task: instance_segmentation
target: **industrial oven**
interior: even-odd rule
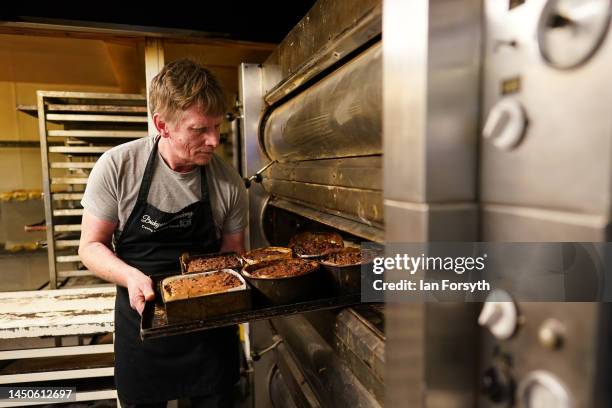
[[[248,242],[252,248],[270,245],[284,245],[295,232],[307,229],[335,230],[351,242],[422,242],[445,241],[558,242],[573,241],[606,242],[610,237],[612,123],[608,114],[612,97],[609,74],[612,63],[610,31],[610,0],[438,0],[338,1],[319,0],[263,65],[242,64],[239,74],[241,173],[250,178]],[[295,406],[562,407],[609,406],[609,308],[607,304],[511,302],[510,312],[521,324],[511,339],[496,338],[486,326],[477,325],[482,303],[388,303],[275,319],[251,324],[256,406]]]
[[[384,237],[382,185],[382,90],[381,5],[379,1],[361,0],[352,2],[319,1],[262,65],[242,64],[239,75],[239,99],[243,176],[252,176],[249,191],[249,243],[251,248],[273,245],[286,245],[294,233],[310,229],[339,231],[345,240],[358,244],[363,241],[382,242]],[[316,406],[376,407],[384,403],[383,373],[385,344],[383,310],[381,305],[364,305],[333,312],[318,312],[251,323],[252,348],[257,360],[254,364],[254,380],[256,407]]]

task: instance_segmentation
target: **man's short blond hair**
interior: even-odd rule
[[[162,69],[152,80],[149,95],[149,104],[151,115],[157,113],[168,122],[175,122],[180,119],[182,112],[194,105],[200,105],[207,116],[220,116],[226,114],[226,103],[223,88],[217,79],[210,71],[191,59],[181,59],[167,64]]]

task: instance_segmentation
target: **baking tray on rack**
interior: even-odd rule
[[[327,290],[321,291],[317,297],[309,300],[289,304],[277,305],[271,303],[262,296],[258,296],[257,291],[252,291],[252,302],[249,310],[221,315],[204,319],[171,323],[167,321],[165,308],[158,289],[158,285],[154,285],[156,292],[155,301],[147,302],[141,318],[140,337],[144,340],[188,333],[253,321],[289,315],[351,306],[361,303],[361,293],[345,294],[340,294],[331,287]]]

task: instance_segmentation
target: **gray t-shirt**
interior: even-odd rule
[[[116,237],[120,233],[135,205],[148,157],[154,145],[154,137],[150,136],[117,146],[104,153],[98,160],[90,174],[81,204],[89,212],[99,218],[113,222],[118,222]],[[212,160],[206,165],[205,170],[211,202],[213,219],[218,239],[223,234],[239,232],[246,228],[247,220],[247,200],[246,191],[242,179],[232,167],[214,154]],[[158,152],[153,178],[148,197],[148,203],[165,212],[174,213],[201,199],[200,178],[201,174],[199,166],[187,173],[175,172],[166,164]]]

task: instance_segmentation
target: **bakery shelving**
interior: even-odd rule
[[[128,94],[96,93],[37,91],[37,112],[39,126],[46,225],[49,262],[50,288],[60,287],[66,278],[92,275],[83,266],[77,253],[83,210],[80,204],[89,174],[99,156],[116,145],[147,135],[147,113],[146,100],[143,95]]]

